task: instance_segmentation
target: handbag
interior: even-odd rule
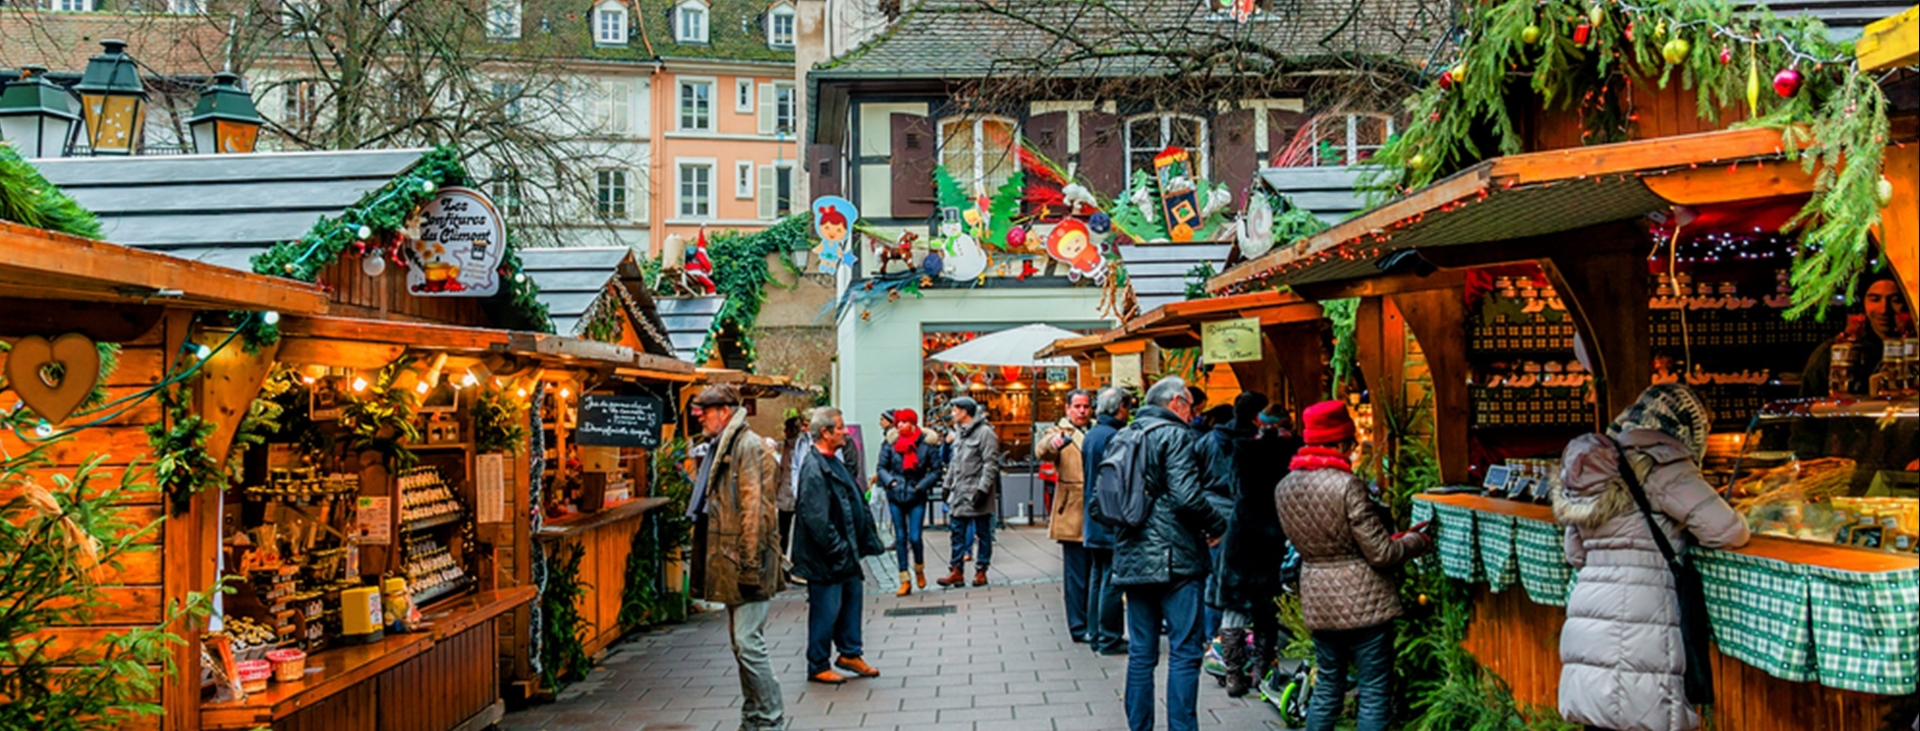
[[[1618,442],[1609,438],[1616,450],[1620,473],[1641,513],[1673,576],[1678,604],[1682,642],[1685,657],[1684,684],[1687,699],[1691,704],[1703,706],[1714,704],[1714,694],[1710,645],[1712,634],[1703,582],[1698,570],[1677,553],[1654,518],[1652,508],[1638,477]]]

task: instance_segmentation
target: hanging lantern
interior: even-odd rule
[[[263,123],[249,93],[242,88],[241,78],[235,74],[223,72],[215,74],[212,86],[202,93],[190,117],[186,120],[192,132],[196,152],[200,154],[249,153],[254,151],[258,132]]]
[[[60,157],[64,154],[72,133],[81,118],[73,111],[71,98],[67,91],[44,79],[46,68],[39,66],[25,66],[19,79],[5,86],[4,92],[0,92],[0,137],[28,159]]]
[[[89,147],[92,155],[131,155],[139,150],[143,135],[148,96],[140,79],[134,59],[125,53],[126,41],[114,39],[101,40],[103,52],[89,60],[81,82],[73,88],[81,95]]]

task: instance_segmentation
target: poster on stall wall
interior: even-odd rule
[[[1119,387],[1142,387],[1142,356],[1138,353],[1127,354],[1114,354],[1111,359],[1111,373],[1112,385]]]
[[[1209,364],[1261,361],[1262,339],[1258,318],[1242,318],[1202,323],[1202,361]]]
[[[359,545],[388,545],[392,543],[392,521],[391,498],[387,496],[363,496],[357,498],[354,528],[351,537],[353,543]]]
[[[492,201],[483,192],[461,187],[440,188],[431,200],[413,213],[403,226],[404,250],[408,265],[408,291],[417,297],[483,297],[495,295],[500,285],[499,269],[507,244],[502,219]]]
[[[506,521],[505,488],[505,455],[501,453],[488,453],[475,456],[475,486],[476,492],[475,519],[478,524],[502,523]]]

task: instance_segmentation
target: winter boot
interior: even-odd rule
[[[941,586],[950,588],[965,585],[965,580],[963,567],[958,565],[953,567],[950,574],[946,577],[939,579],[936,583]]]
[[[925,589],[927,582],[923,563],[916,563],[913,572],[917,588]]]
[[[900,585],[896,593],[896,597],[905,597],[911,594],[912,590],[912,584],[909,573],[905,571],[900,572]]]
[[[1238,698],[1244,696],[1249,690],[1248,668],[1249,662],[1249,632],[1244,628],[1229,628],[1221,631],[1222,663],[1225,667],[1225,685],[1229,697]]]
[[[986,568],[980,566],[976,571],[972,585],[976,587],[984,586],[988,584],[988,576]]]

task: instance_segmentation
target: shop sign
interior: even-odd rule
[[[1202,361],[1211,364],[1256,361],[1261,359],[1262,336],[1258,318],[1242,318],[1202,323]]]
[[[1069,381],[1070,371],[1068,368],[1060,367],[1050,367],[1045,369],[1046,382],[1051,383],[1064,383]]]
[[[411,240],[405,251],[409,266],[407,287],[412,295],[425,297],[482,297],[495,295],[501,285],[499,269],[507,244],[502,217],[492,201],[481,191],[460,187],[447,187],[439,190],[430,201],[415,212],[407,227]]]
[[[664,411],[662,400],[652,396],[621,396],[588,394],[582,397],[575,434],[577,445],[588,446],[630,447],[653,449],[660,445]]]

